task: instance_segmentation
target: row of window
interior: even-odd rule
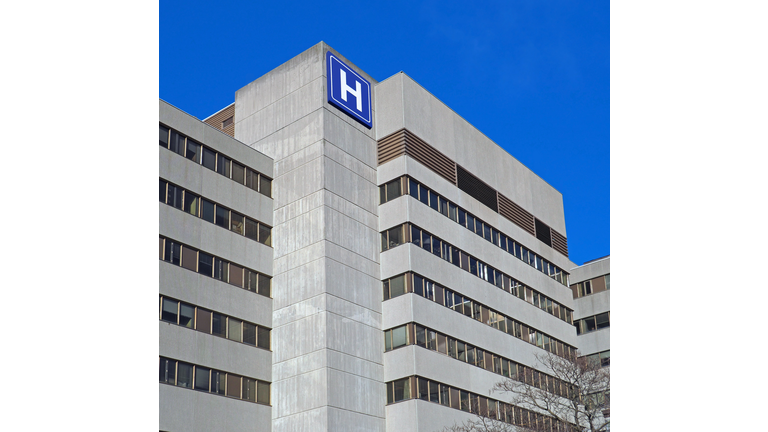
[[[210,393],[262,404],[270,405],[270,383],[238,375],[164,357],[160,357],[159,382]]]
[[[398,245],[410,242],[459,267],[511,294],[536,306],[550,314],[571,324],[572,311],[563,305],[526,286],[507,275],[431,234],[410,223],[406,223],[390,229],[381,233],[382,239],[382,252]]]
[[[610,350],[606,350],[601,352],[585,356],[587,360],[597,363],[598,362],[600,363],[601,367],[605,367],[610,366]]]
[[[570,287],[573,293],[573,297],[574,299],[608,290],[610,290],[610,273],[605,275],[572,285]]]
[[[236,233],[271,247],[271,227],[233,211],[228,208],[197,195],[181,187],[160,179],[159,184],[159,198],[160,202],[167,204],[183,211]]]
[[[271,198],[271,179],[248,167],[208,147],[196,142],[177,131],[159,124],[159,145],[222,175],[248,187],[266,196]]]
[[[542,431],[559,432],[569,430],[580,430],[580,428],[569,429],[567,424],[563,424],[556,419],[513,405],[470,392],[418,376],[413,376],[385,383],[387,384],[387,404],[413,399],[419,399],[440,404],[452,408],[489,417],[506,423]]]
[[[505,376],[525,383],[560,396],[567,397],[568,387],[565,382],[549,375],[469,344],[415,323],[411,323],[385,331],[385,352],[408,345],[417,345],[479,367],[491,372]]]
[[[604,328],[610,327],[610,312],[607,312],[587,317],[573,321],[576,328],[577,335],[583,334]]]
[[[490,242],[562,284],[568,287],[568,273],[531,251],[527,248],[476,217],[462,208],[426,187],[408,176],[404,176],[380,186],[380,204],[384,203],[403,195],[405,190],[411,196]]]
[[[419,295],[483,323],[562,357],[574,356],[577,349],[544,333],[526,325],[469,298],[461,295],[415,273],[408,272],[383,281],[385,300],[407,293],[414,293]]]
[[[270,351],[270,329],[246,321],[208,310],[171,298],[160,296],[160,320],[205,333],[210,334],[265,349]]]
[[[217,257],[170,239],[160,236],[159,248],[161,260],[177,265],[204,275],[239,287],[267,297],[271,297],[271,277]]]

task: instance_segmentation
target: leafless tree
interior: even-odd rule
[[[504,432],[535,431],[582,432],[606,432],[610,430],[609,410],[610,406],[610,373],[608,367],[601,367],[600,361],[589,360],[585,357],[562,357],[549,353],[537,355],[538,364],[536,370],[528,368],[518,372],[513,379],[505,379],[494,386],[493,392],[509,395],[511,404],[528,411],[532,414],[524,414],[522,422],[517,419],[511,424],[503,420],[501,415],[490,416],[475,409],[477,418],[443,429],[447,432]],[[533,411],[544,415],[534,415]]]

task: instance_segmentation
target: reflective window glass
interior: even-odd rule
[[[253,324],[246,322],[241,323],[243,327],[242,342],[247,344],[255,346],[257,338],[256,335],[256,329],[257,327]]]
[[[259,191],[264,195],[268,197],[271,197],[271,190],[272,180],[266,178],[262,175],[261,177],[260,175],[260,187]]]
[[[232,180],[241,184],[245,184],[245,167],[242,165],[232,160],[231,164]]]
[[[200,205],[200,197],[185,190],[184,203],[184,211],[192,215],[197,216],[199,215]]]
[[[214,203],[203,198],[202,199],[202,210],[201,217],[205,220],[214,224],[215,220],[215,211],[214,213],[215,208]]]
[[[245,220],[244,216],[234,212],[231,212],[230,221],[230,230],[239,234],[244,235],[244,224]]]
[[[169,129],[161,125],[159,127],[159,145],[168,148],[169,136]]]
[[[228,320],[228,329],[227,338],[238,342],[242,341],[242,321],[229,317]]]
[[[219,154],[217,158],[217,162],[216,171],[221,174],[228,178],[230,177],[230,159],[220,154]]]
[[[178,316],[178,301],[173,300],[165,298],[163,298],[162,303],[162,309],[161,320],[172,323],[176,324]]]
[[[207,168],[211,170],[215,170],[216,164],[216,153],[207,147],[203,147],[202,156],[202,165]]]
[[[210,391],[209,390],[210,369],[198,366],[195,366],[195,373],[194,390]]]
[[[194,307],[188,304],[182,303],[180,304],[179,321],[179,325],[189,328],[194,328]]]
[[[229,215],[230,211],[223,207],[216,205],[216,217],[215,224],[225,228],[229,228]]]
[[[217,336],[226,337],[226,317],[213,311],[212,315],[213,319],[212,320],[212,334]]]
[[[271,246],[271,228],[262,224],[259,224],[259,237],[258,241],[268,246]]]
[[[213,274],[213,256],[210,255],[201,251],[198,254],[198,273],[211,277]]]
[[[262,327],[257,327],[257,346],[261,348],[269,350],[271,349],[270,338],[270,330],[266,328]]]
[[[195,162],[200,163],[201,152],[201,148],[200,144],[188,139],[187,141],[186,152],[185,157]]]

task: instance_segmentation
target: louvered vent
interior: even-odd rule
[[[556,231],[551,229],[552,246],[555,250],[568,257],[568,251],[567,238],[563,236]]]
[[[405,128],[398,131],[385,137],[378,141],[377,150],[378,165],[381,165],[402,155],[405,154]]]
[[[495,190],[459,166],[457,166],[457,173],[458,187],[462,190],[492,209],[498,212],[498,204]]]
[[[535,229],[537,238],[548,246],[552,247],[551,240],[550,227],[543,223],[535,217]]]
[[[506,197],[501,194],[498,194],[499,209],[499,213],[532,235],[535,235],[534,226],[534,216]]]
[[[402,129],[378,141],[378,147],[377,151],[378,159],[378,165],[385,163],[398,157],[405,154],[412,158],[452,183],[456,185],[455,163],[447,157],[415,135],[406,129]]]

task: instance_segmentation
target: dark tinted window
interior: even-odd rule
[[[211,170],[215,170],[216,164],[216,153],[208,148],[203,146],[202,159],[202,165]]]
[[[159,127],[159,145],[168,148],[169,136],[169,129],[161,125]]]

